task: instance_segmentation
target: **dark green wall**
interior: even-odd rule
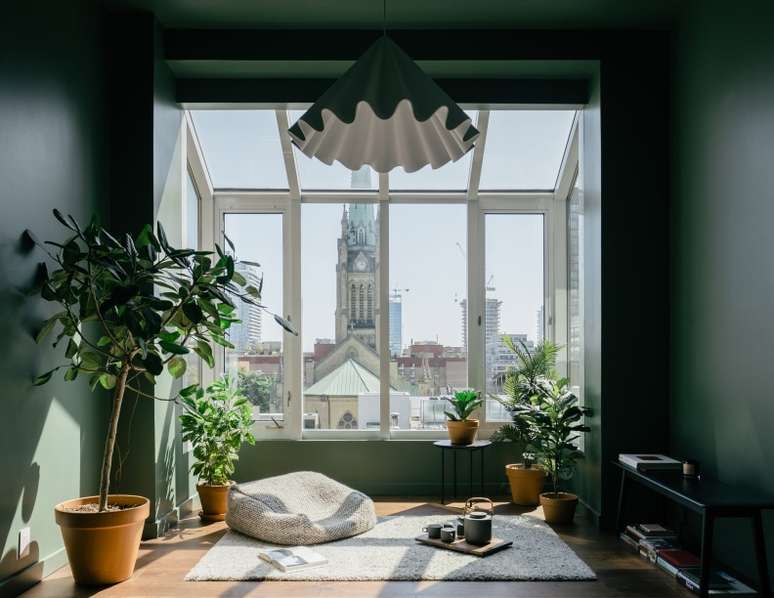
[[[105,194],[104,86],[100,51],[101,26],[92,2],[49,3],[45,11],[34,3],[14,2],[4,5],[0,28],[0,267],[0,336],[4,353],[0,365],[0,469],[3,485],[0,495],[0,594],[14,594],[24,584],[30,584],[66,561],[61,540],[53,515],[53,505],[66,499],[96,493],[106,413],[103,396],[92,394],[84,382],[65,383],[60,376],[41,389],[31,387],[31,378],[59,362],[63,350],[53,351],[49,343],[37,347],[29,333],[52,310],[49,304],[25,297],[22,291],[29,284],[42,253],[23,242],[22,232],[29,227],[42,239],[63,239],[66,231],[50,215],[54,207],[85,221],[101,209]],[[18,529],[30,525],[33,543],[30,556],[18,561],[16,551]]]
[[[174,98],[174,78],[164,61],[161,31],[153,15],[146,13],[110,13],[106,18],[110,35],[105,45],[110,67],[109,90],[111,227],[115,232],[136,234],[145,224],[156,223],[163,196],[181,192],[174,189],[175,163],[182,113]],[[150,519],[146,522],[145,535],[150,538],[163,532],[168,524],[176,520],[179,506],[187,501],[196,490],[185,482],[189,458],[181,453],[174,404],[158,402],[127,393],[119,429],[119,445],[129,449],[114,489],[148,496],[152,505]],[[155,389],[146,386],[145,393],[169,396],[169,388],[161,384]],[[168,224],[171,239],[176,238]]]
[[[774,128],[774,6],[770,1],[750,1],[731,9],[717,1],[703,2],[684,24],[676,44],[674,87],[675,91],[674,132],[675,140],[674,201],[672,228],[673,265],[671,442],[674,455],[699,459],[706,473],[729,483],[747,486],[774,494],[774,433],[774,393],[770,377],[774,345]],[[717,556],[755,578],[750,531],[747,522],[734,521],[717,526]],[[766,516],[769,563],[774,563],[774,517],[769,512]]]
[[[441,476],[441,450],[428,441],[330,441],[315,441],[265,441],[243,448],[235,477],[239,481],[243,481],[300,470],[318,471],[373,496],[423,497],[439,497]],[[495,496],[505,496],[509,493],[504,471],[505,464],[520,461],[521,450],[510,443],[490,446],[485,452],[485,493]],[[468,495],[470,475],[470,454],[459,454],[457,458],[457,471],[460,497]],[[447,493],[451,489],[453,470],[453,456],[447,451],[446,475]],[[479,454],[475,454],[473,464],[474,496],[479,494]]]

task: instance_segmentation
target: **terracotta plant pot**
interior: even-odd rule
[[[197,488],[202,508],[200,516],[203,521],[224,521],[227,510],[228,495],[231,484],[223,485],[215,485],[199,484]]]
[[[518,505],[529,506],[535,506],[540,504],[540,494],[543,490],[546,477],[545,470],[536,464],[529,468],[524,468],[523,464],[510,464],[505,466],[506,474],[509,481],[512,497],[512,502]]]
[[[61,530],[69,562],[75,582],[82,585],[102,585],[118,583],[129,578],[134,571],[145,519],[150,515],[149,500],[143,496],[110,494],[108,503],[131,507],[117,511],[95,512],[72,512],[65,509],[98,502],[98,496],[78,498],[58,504],[55,508],[55,519]]]
[[[472,444],[475,440],[479,425],[479,420],[475,419],[469,419],[462,421],[447,421],[447,426],[449,438],[453,445],[467,445]]]
[[[560,492],[558,493],[544,493],[540,494],[540,503],[543,508],[546,523],[561,524],[572,523],[578,502],[578,496],[571,493]]]

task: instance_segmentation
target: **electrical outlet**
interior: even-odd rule
[[[193,446],[191,441],[184,441],[182,445],[182,450],[184,455],[193,451]]]
[[[31,537],[31,527],[26,527],[19,530],[18,537],[18,542],[17,559],[21,559],[29,556],[30,551]]]

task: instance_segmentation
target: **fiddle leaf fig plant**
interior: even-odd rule
[[[524,403],[515,407],[513,416],[521,418],[526,427],[530,438],[530,447],[536,454],[540,462],[550,474],[555,497],[559,492],[563,481],[571,479],[574,474],[576,461],[584,456],[577,445],[580,433],[590,432],[590,428],[583,423],[583,417],[589,414],[589,410],[578,405],[578,399],[570,390],[566,379],[543,379],[538,381],[537,394],[534,401]]]
[[[450,421],[466,421],[477,407],[478,408],[482,403],[478,392],[472,390],[456,391],[454,396],[446,399],[452,405],[452,411],[443,411]]]
[[[69,381],[85,375],[92,390],[99,386],[112,392],[112,406],[102,460],[98,507],[101,512],[107,509],[112,462],[122,402],[127,390],[155,400],[153,385],[165,369],[176,379],[186,372],[185,356],[192,351],[213,367],[213,345],[233,347],[227,339],[228,328],[235,322],[235,301],[243,301],[265,309],[260,302],[261,289],[249,284],[235,269],[235,258],[216,247],[218,253],[176,248],[171,245],[160,222],[155,231],[147,224],[135,238],[127,234],[121,241],[94,221],[84,228],[73,218],[54,210],[54,216],[67,231],[65,240],[40,242],[29,230],[26,235],[47,254],[56,269],[49,271],[45,263],[39,264],[38,283],[32,292],[59,306],[59,310],[43,323],[37,336],[38,343],[54,335],[53,347],[64,344],[64,363],[38,376],[34,384],[46,384],[57,371],[64,370],[64,378]],[[273,313],[276,322],[295,335],[292,325]]]
[[[186,411],[180,416],[183,440],[192,442],[195,461],[190,469],[202,483],[209,485],[228,485],[234,471],[239,449],[244,442],[254,446],[256,440],[251,432],[252,420],[252,410],[248,398],[239,390],[237,376],[225,375],[217,380],[205,390],[195,385],[181,391],[181,402]]]

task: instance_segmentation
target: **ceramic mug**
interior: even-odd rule
[[[450,543],[454,541],[456,534],[456,529],[452,526],[448,525],[443,527],[440,531],[440,539],[446,543]]]
[[[442,524],[438,523],[439,524],[430,524],[423,528],[422,531],[427,533],[429,539],[440,539],[441,537]]]

